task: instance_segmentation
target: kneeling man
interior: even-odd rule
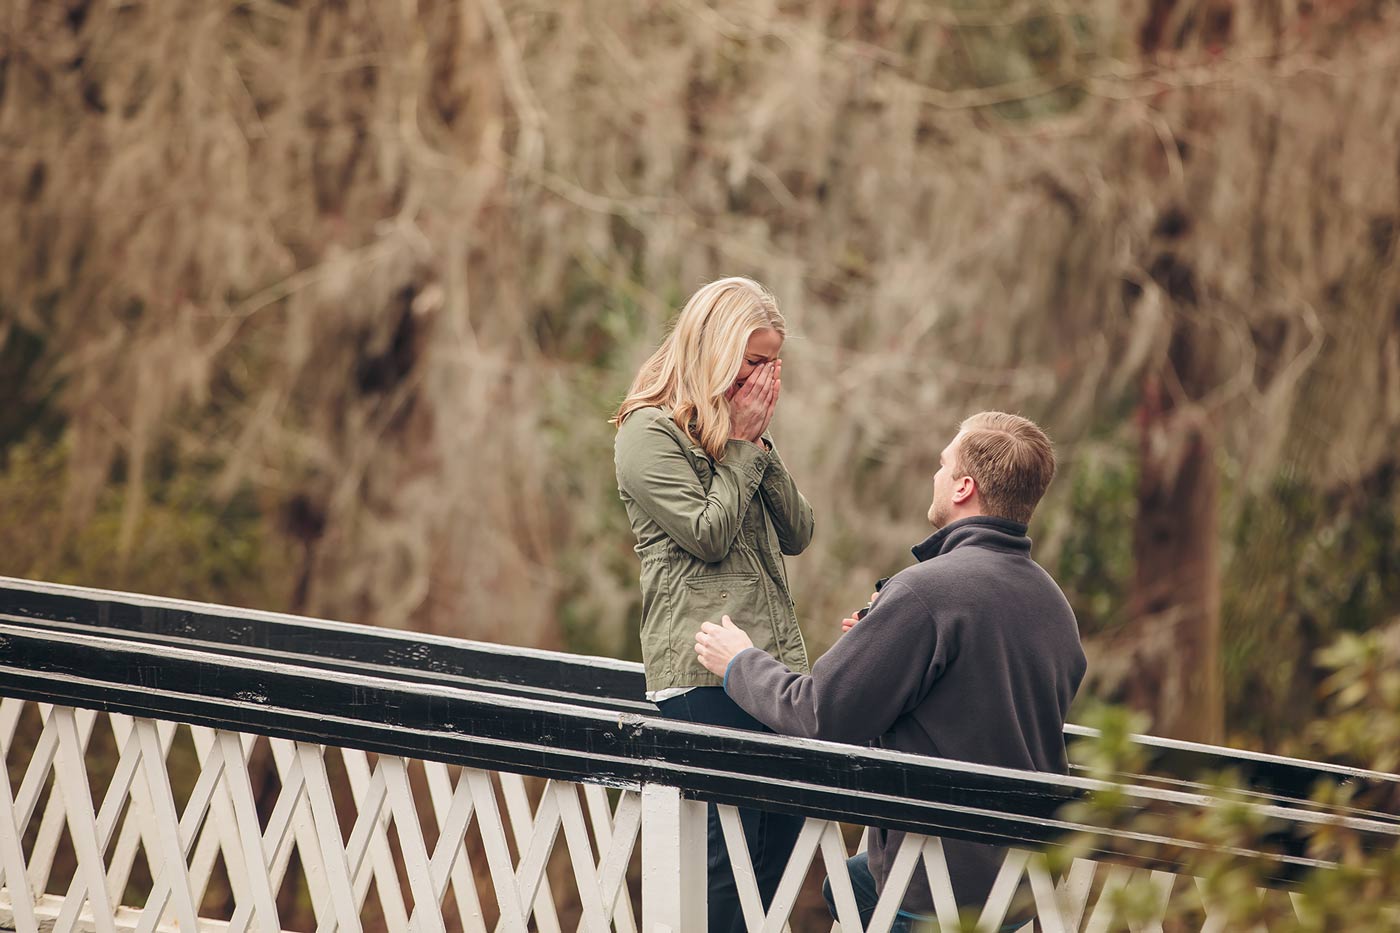
[[[745,710],[778,733],[840,742],[877,742],[885,748],[1016,769],[1066,773],[1067,761],[1063,732],[1065,717],[1087,668],[1073,612],[1053,578],[1031,559],[1027,526],[1055,471],[1054,449],[1043,430],[1025,418],[988,411],[966,419],[941,456],[928,517],[936,532],[912,550],[918,562],[889,579],[869,613],[820,658],[808,675],[798,675],[752,644],[727,616],[721,625],[705,622],[695,647],[706,668],[725,678],[725,691]],[[958,904],[971,907],[985,901],[1005,851],[989,845],[947,840],[944,848]],[[904,833],[873,829],[867,855],[856,856],[849,864],[864,922],[868,922]],[[921,865],[903,901],[898,929],[933,910],[929,886]]]

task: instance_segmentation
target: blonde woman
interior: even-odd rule
[[[641,644],[648,696],[666,718],[770,732],[726,696],[722,678],[707,671],[695,655],[695,634],[703,623],[728,615],[742,623],[752,642],[796,672],[810,669],[783,566],[783,555],[798,555],[809,545],[813,530],[812,511],[783,464],[767,432],[781,392],[781,350],[787,330],[773,295],[751,279],[733,276],[703,286],[688,300],[668,337],[641,368],[612,422],[617,425],[615,461],[619,490],[637,540],[642,590]],[[769,905],[802,823],[799,817],[742,809],[740,813],[765,909]],[[712,804],[709,817],[709,930],[743,930],[744,924],[717,814]]]

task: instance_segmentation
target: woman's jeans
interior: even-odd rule
[[[764,909],[768,909],[804,822],[802,817],[739,807],[739,814]],[[708,807],[708,928],[711,933],[738,933],[746,928],[716,806],[711,803]],[[665,718],[718,726],[741,728],[773,734],[771,730],[752,717],[727,696],[722,687],[699,687],[679,696],[660,701],[657,705]]]

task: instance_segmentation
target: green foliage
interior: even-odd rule
[[[1376,848],[1350,829],[1324,820],[1305,832],[1306,856],[1329,864],[1305,871],[1292,885],[1293,900],[1270,881],[1270,864],[1245,852],[1280,852],[1280,820],[1264,812],[1238,774],[1198,775],[1202,797],[1198,807],[1147,805],[1118,785],[1067,804],[1060,813],[1066,819],[1131,835],[1113,844],[1120,856],[1148,861],[1166,859],[1176,862],[1175,871],[1199,879],[1196,885],[1178,883],[1166,908],[1165,930],[1199,929],[1205,902],[1228,930],[1251,929],[1262,923],[1271,931],[1391,930],[1400,922],[1394,895],[1400,888],[1400,847]],[[1360,767],[1393,770],[1400,741],[1400,641],[1375,633],[1345,635],[1316,656],[1326,672],[1323,715],[1307,730],[1295,753],[1309,757],[1347,760]],[[1072,756],[1091,778],[1112,782],[1143,773],[1142,749],[1128,738],[1143,725],[1142,717],[1120,708],[1101,706],[1086,709],[1083,721],[1100,730],[1099,736],[1072,743]],[[1320,784],[1311,795],[1312,808],[1338,813],[1370,810],[1393,813],[1397,802],[1388,782],[1381,781],[1360,795],[1354,785]],[[1113,899],[1120,922],[1143,923],[1161,908],[1160,894],[1147,872],[1137,872]],[[1089,855],[1104,839],[1089,831],[1050,853],[1052,872],[1064,872],[1073,858]],[[1165,846],[1152,837],[1174,840]]]
[[[1053,571],[1076,613],[1082,636],[1089,637],[1111,631],[1126,622],[1126,602],[1133,571],[1133,527],[1136,514],[1137,464],[1127,451],[1112,451],[1100,456],[1082,456],[1063,471],[1070,488],[1067,496],[1056,502],[1054,510],[1044,517],[1059,556]]]
[[[1251,485],[1238,460],[1222,454],[1223,500],[1222,655],[1228,708],[1227,724],[1234,743],[1278,749],[1298,745],[1299,723],[1309,723],[1322,713],[1322,685],[1320,671],[1310,663],[1315,653],[1343,635],[1380,631],[1400,616],[1400,576],[1395,563],[1400,550],[1400,486],[1395,465],[1385,464],[1358,482],[1328,489],[1295,470],[1280,471],[1273,483]],[[1039,557],[1046,560],[1076,612],[1082,635],[1108,654],[1116,649],[1111,636],[1128,622],[1127,602],[1133,581],[1133,539],[1136,510],[1137,462],[1127,440],[1083,441],[1063,470],[1037,520]],[[1357,734],[1357,746],[1343,741],[1335,749],[1341,760],[1356,761],[1351,749],[1377,745]],[[1373,642],[1343,638],[1328,649],[1327,659]],[[1370,690],[1358,709],[1387,708],[1379,690]]]
[[[196,465],[180,465],[152,483],[128,551],[117,546],[126,513],[125,486],[106,486],[90,516],[78,521],[65,501],[68,450],[66,443],[48,444],[36,441],[13,444],[0,477],[0,574],[259,607],[281,606],[289,563],[253,497],[245,491],[222,503],[210,498],[211,472]]]
[[[1144,714],[1122,707],[1104,703],[1091,703],[1085,709],[1079,723],[1098,732],[1092,740],[1075,742],[1070,746],[1073,764],[1084,770],[1088,777],[1098,780],[1109,780],[1119,774],[1140,771],[1145,767],[1145,755],[1142,747],[1132,740],[1132,736],[1145,732],[1148,721]]]
[[[1400,485],[1395,464],[1385,464],[1360,482],[1327,490],[1294,474],[1285,474],[1259,492],[1241,495],[1230,536],[1222,599],[1223,637],[1222,651],[1231,731],[1275,747],[1297,733],[1297,723],[1310,721],[1319,714],[1318,679],[1308,663],[1313,654],[1343,635],[1381,629],[1400,616],[1400,577],[1394,565],[1400,550]],[[1361,644],[1344,638],[1328,649],[1332,660]]]
[[[998,117],[1011,121],[1025,121],[1066,113],[1082,101],[1086,93],[1080,63],[1098,51],[1095,23],[1087,16],[1030,8],[1017,4],[953,4],[955,12],[950,20],[957,54],[949,56],[944,80],[954,85],[969,83],[989,90],[988,96]],[[1033,94],[1024,92],[1028,85],[1037,87]]]
[[[54,403],[58,382],[53,377],[54,359],[49,352],[44,333],[16,324],[6,325],[6,309],[0,303],[0,398],[6,401],[0,408],[0,467],[4,464],[6,447],[23,436],[41,436],[51,440],[57,437],[62,428],[63,416]]]
[[[555,569],[558,575],[557,616],[563,646],[571,651],[640,661],[640,596],[633,536],[620,501],[613,466],[614,429],[606,422],[625,394],[631,379],[630,367],[615,359],[628,344],[627,335],[643,325],[641,310],[623,293],[603,299],[608,309],[598,317],[600,333],[607,335],[606,349],[598,349],[599,364],[572,368],[567,379],[550,383],[543,430],[552,457],[572,467],[557,478],[556,494],[565,502],[592,504],[571,516],[579,536],[588,546],[566,548],[560,552]]]
[[[1321,758],[1387,772],[1400,771],[1400,625],[1393,624],[1387,631],[1369,631],[1363,634],[1348,633],[1316,655],[1318,665],[1328,673],[1320,685],[1330,715],[1310,724],[1305,734]]]

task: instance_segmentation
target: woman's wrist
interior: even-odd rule
[[[768,449],[761,439],[753,439],[745,437],[736,436],[732,436],[729,441],[747,443],[756,446],[763,450],[767,450]]]

